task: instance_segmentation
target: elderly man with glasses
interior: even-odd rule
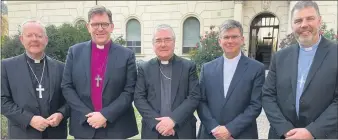
[[[87,138],[94,139],[98,138],[111,139],[123,139],[131,137],[138,134],[137,126],[132,103],[136,78],[136,69],[135,56],[132,50],[126,48],[115,44],[111,40],[110,35],[114,27],[112,20],[112,15],[111,11],[102,6],[95,6],[89,11],[88,16],[89,22],[87,26],[92,38],[90,41],[77,44],[69,48],[62,83],[63,94],[71,108],[70,127],[70,134],[77,138]]]
[[[196,66],[193,62],[177,56],[174,54],[175,42],[175,35],[173,30],[169,25],[163,24],[156,27],[153,38],[153,49],[157,57],[150,60],[139,67],[139,71],[135,89],[135,105],[143,118],[142,119],[142,132],[141,139],[191,139],[196,138],[196,118],[193,114],[200,100],[200,92],[196,70]]]

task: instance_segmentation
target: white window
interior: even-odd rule
[[[189,51],[193,48],[197,46],[195,45],[199,42],[200,38],[200,23],[197,18],[193,17],[190,17],[186,19],[183,24],[183,48],[182,52],[185,53],[189,53]]]
[[[130,19],[127,23],[126,30],[127,48],[131,49],[132,50],[136,53],[141,53],[141,29],[140,22],[138,20],[134,19]]]

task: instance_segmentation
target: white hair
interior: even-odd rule
[[[21,24],[20,29],[21,36],[23,33],[24,25],[28,23],[36,23],[40,25],[42,27],[44,35],[48,36],[47,35],[47,34],[45,26],[41,21],[32,19],[30,19],[25,21]]]

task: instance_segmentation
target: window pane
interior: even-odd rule
[[[187,19],[186,19],[183,25],[183,47],[194,47],[197,45],[195,44],[199,42],[200,30],[200,23],[197,18],[191,17]],[[184,48],[183,48],[183,52],[185,53]]]
[[[129,42],[129,40],[132,41],[141,41],[141,29],[139,21],[136,20],[136,19],[133,19],[129,20],[126,27],[127,27],[126,30],[126,37]]]

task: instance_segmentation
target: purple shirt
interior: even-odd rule
[[[95,43],[93,42],[92,41],[91,48],[92,46],[91,57],[91,95],[92,103],[94,107],[95,112],[97,112],[101,111],[102,107],[102,98],[103,86],[103,82],[105,77],[105,73],[107,64],[109,49],[111,45],[111,41],[108,42],[108,43],[104,45],[104,49],[101,49],[97,48]]]

